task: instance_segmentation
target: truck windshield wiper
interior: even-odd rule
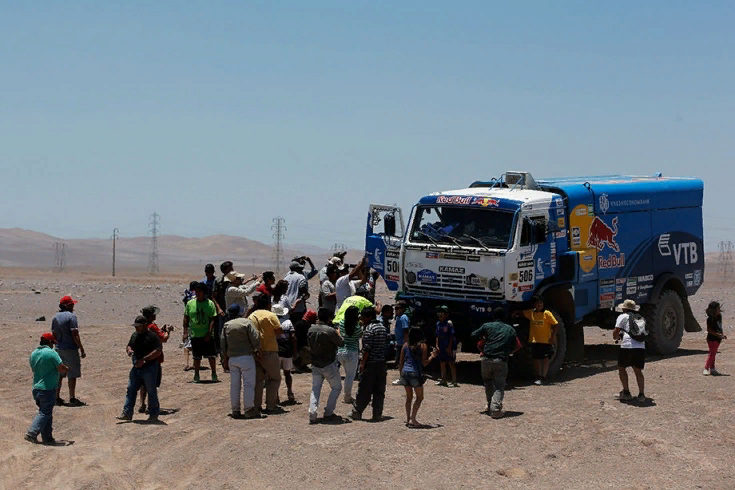
[[[493,251],[483,242],[483,241],[478,238],[465,234],[462,235],[462,236],[469,239],[474,241],[481,245],[486,251],[491,252]]]
[[[433,244],[438,246],[441,244],[429,235],[421,231],[417,231],[417,233],[425,237]]]
[[[444,238],[446,238],[450,240],[461,250],[463,249],[463,246],[460,241],[453,237],[447,234],[442,234],[441,236],[442,240]]]

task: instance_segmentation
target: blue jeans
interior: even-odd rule
[[[47,442],[53,439],[52,434],[52,425],[53,417],[52,413],[56,402],[56,389],[48,390],[40,390],[34,389],[32,393],[39,410],[28,430],[28,435],[36,438],[40,432],[43,442]]]
[[[145,385],[148,396],[148,413],[152,416],[158,416],[160,409],[157,391],[157,382],[159,366],[158,362],[154,361],[147,366],[140,368],[133,367],[130,372],[126,400],[123,413],[127,415],[132,415],[134,411],[137,395],[141,385]]]

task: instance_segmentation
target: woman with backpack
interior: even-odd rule
[[[721,306],[719,302],[713,300],[709,305],[706,311],[707,317],[707,342],[709,351],[704,370],[703,375],[707,376],[710,375],[717,376],[721,374],[715,369],[715,358],[721,341],[728,338],[723,333],[722,323]]]
[[[417,413],[420,407],[424,397],[423,388],[424,381],[423,372],[423,368],[438,356],[438,350],[434,349],[429,357],[428,352],[428,347],[423,341],[423,332],[418,328],[411,328],[408,333],[408,340],[403,346],[401,350],[399,363],[400,367],[400,377],[406,391],[406,426],[410,428],[416,428],[421,426],[416,419]],[[413,403],[413,396],[415,392],[416,398]]]
[[[618,370],[623,389],[617,398],[621,401],[630,401],[634,399],[630,392],[628,379],[627,368],[631,366],[634,372],[639,390],[639,395],[634,400],[640,403],[644,403],[646,399],[644,392],[644,380],[643,371],[645,364],[645,320],[637,312],[641,309],[633,300],[627,299],[616,309],[622,313],[618,316],[613,334],[613,338],[617,341],[621,341],[618,359]]]
[[[357,370],[359,358],[359,343],[364,331],[359,323],[360,311],[357,306],[351,306],[346,309],[343,319],[339,323],[339,329],[340,335],[344,341],[344,345],[340,347],[337,354],[337,358],[340,364],[345,369],[344,394],[344,403],[350,404],[354,402],[352,395],[352,389]]]

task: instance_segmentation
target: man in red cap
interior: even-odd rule
[[[56,405],[64,405],[64,401],[60,396],[63,378],[67,376],[70,400],[68,406],[81,406],[86,405],[76,398],[76,389],[77,379],[81,377],[81,359],[85,358],[86,354],[79,335],[77,318],[74,312],[74,305],[78,302],[67,295],[60,298],[59,311],[52,320],[52,331],[55,338],[57,352],[63,362],[68,368],[68,373],[62,374],[57,388]]]
[[[68,369],[59,356],[52,348],[56,341],[53,333],[44,333],[41,337],[39,347],[33,351],[30,357],[30,365],[34,376],[33,397],[39,410],[25,436],[26,441],[37,443],[37,438],[40,433],[44,444],[53,444],[55,441],[52,434],[53,410],[57,393],[56,388],[60,381],[59,374],[65,374]]]

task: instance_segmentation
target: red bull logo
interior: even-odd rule
[[[618,219],[617,217],[612,220],[612,227],[608,226],[603,220],[596,216],[590,225],[589,236],[587,243],[587,247],[593,247],[600,251],[602,251],[606,245],[615,252],[620,252],[620,248],[615,239],[618,233]]]
[[[496,207],[499,205],[499,201],[497,199],[489,198],[476,198],[473,200],[473,204],[479,205],[485,207],[491,206]]]

